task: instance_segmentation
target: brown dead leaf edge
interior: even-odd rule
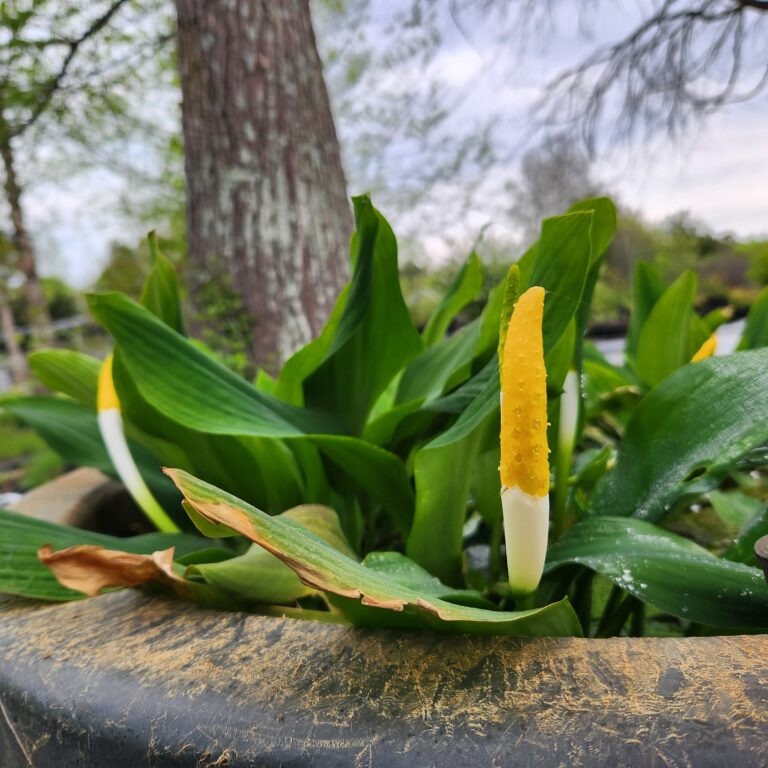
[[[77,545],[55,552],[49,544],[38,549],[38,557],[42,563],[49,567],[58,581],[64,586],[91,596],[97,595],[104,587],[133,587],[152,581],[172,586],[183,584],[184,580],[173,572],[174,547],[147,555],[122,552],[91,545]]]

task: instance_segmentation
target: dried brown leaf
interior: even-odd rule
[[[147,555],[129,553],[90,545],[77,545],[55,552],[50,545],[46,545],[38,550],[39,560],[50,568],[56,578],[63,586],[94,596],[106,587],[135,587],[150,581],[178,587],[186,582],[173,571],[174,547]]]

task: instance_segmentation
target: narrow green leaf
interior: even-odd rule
[[[455,381],[457,374],[461,373],[460,378],[469,378],[471,371],[471,364],[475,356],[480,330],[479,318],[451,336],[440,340],[426,349],[411,362],[404,371],[400,380],[395,400],[397,406],[414,400],[431,401],[443,394],[449,381]]]
[[[96,395],[101,364],[99,360],[75,351],[56,349],[48,349],[30,353],[28,360],[31,368],[38,380],[52,391],[67,395],[92,410],[96,411]]]
[[[626,342],[627,356],[634,361],[637,355],[637,350],[641,332],[653,308],[666,289],[660,275],[650,263],[643,261],[639,261],[635,264],[632,283],[633,301]]]
[[[554,347],[578,309],[581,300],[590,263],[591,248],[590,233],[593,217],[592,211],[572,213],[547,219],[542,224],[542,230],[527,286],[543,286],[546,292],[543,324],[544,346],[545,356]]]
[[[711,626],[768,628],[768,592],[763,575],[758,569],[720,559],[689,540],[644,521],[625,518],[593,517],[576,524],[548,553],[546,573],[567,565],[581,564],[608,578],[620,588],[663,611],[684,619]]]
[[[768,285],[762,289],[762,290],[753,303],[748,314],[744,330],[737,349],[755,349],[761,347],[768,346]]]
[[[761,510],[756,513],[740,532],[735,542],[723,555],[726,559],[751,565],[755,565],[757,561],[754,549],[757,540],[768,534],[768,504],[764,504]]]
[[[694,272],[686,270],[664,293],[654,306],[640,333],[636,363],[637,375],[646,386],[653,387],[674,371],[689,362],[703,340],[694,338],[692,332],[693,304],[696,296],[697,278]]]
[[[617,224],[616,211],[613,202],[607,197],[585,199],[571,206],[568,213],[591,212],[592,218],[589,235],[590,241],[590,250],[589,265],[580,302],[576,314],[574,365],[577,370],[581,370],[583,339],[587,329],[594,291],[598,280],[603,260],[615,233]]]
[[[119,347],[122,359],[142,396],[153,406],[162,412],[172,410],[173,419],[200,431],[226,434],[232,422],[240,423],[246,413],[251,426],[246,434],[278,437],[302,435],[304,430],[317,426],[322,433],[329,425],[329,419],[290,405],[256,388],[200,350],[187,339],[175,332],[150,312],[119,293],[90,294],[88,298],[92,312],[114,337]]]
[[[455,277],[445,295],[430,316],[422,334],[422,339],[427,347],[431,346],[444,337],[451,323],[458,313],[478,295],[482,289],[483,279],[482,265],[476,253],[473,251]]]
[[[414,464],[416,491],[416,504],[413,524],[406,548],[407,555],[446,584],[457,584],[460,578],[462,551],[462,532],[466,515],[467,501],[475,460],[481,447],[485,429],[495,429],[498,434],[499,404],[498,375],[487,380],[485,388],[473,401],[451,428],[440,435],[416,453]]]
[[[498,345],[497,349],[500,367],[503,354],[503,349],[510,319],[514,310],[514,306],[518,299],[520,294],[520,270],[517,264],[512,264],[509,269],[503,282],[502,297],[502,302],[499,323]]]
[[[644,397],[630,419],[618,453],[616,465],[597,486],[592,502],[592,511],[597,515],[630,516],[653,521],[658,520],[680,499],[706,492],[717,486],[722,477],[749,451],[768,442],[768,421],[764,416],[768,411],[768,348],[713,358],[685,366],[671,375]]]
[[[399,371],[422,350],[423,344],[414,326],[401,293],[397,260],[397,245],[392,229],[366,196],[354,198],[357,231],[353,243],[356,255],[353,277],[347,300],[330,345],[320,365],[304,382],[305,404],[339,415],[353,435],[361,435],[372,407],[379,396]]]
[[[159,318],[167,325],[178,332],[184,334],[178,278],[172,262],[161,253],[157,239],[156,234],[153,230],[147,237],[153,264],[152,268],[147,278],[139,303]]]

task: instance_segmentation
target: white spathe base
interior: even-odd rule
[[[537,588],[542,575],[546,556],[549,528],[549,496],[532,496],[516,486],[512,488],[503,487],[501,493],[504,523],[505,541],[509,580],[513,594],[521,596],[531,594]]]

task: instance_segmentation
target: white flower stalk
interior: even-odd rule
[[[541,578],[546,555],[549,526],[549,471],[547,437],[546,369],[544,365],[542,324],[545,291],[537,286],[528,289],[519,299],[511,316],[503,349],[501,376],[501,493],[509,582],[514,595],[525,596],[535,591]]]
[[[108,355],[102,367],[99,378],[97,397],[97,405],[99,429],[108,454],[118,475],[130,494],[149,519],[161,532],[177,532],[179,529],[158,503],[144,481],[133,459],[124,434],[120,405],[114,385],[112,374],[112,355]]]
[[[560,400],[560,413],[558,435],[558,449],[569,456],[572,454],[578,425],[580,404],[579,379],[578,373],[574,370],[570,370],[566,375]]]
[[[555,465],[555,484],[553,496],[552,523],[552,534],[556,541],[568,527],[567,515],[568,511],[569,478],[574,446],[577,434],[580,404],[579,379],[577,371],[571,370],[567,373],[563,386],[563,391],[559,400],[558,441]]]

